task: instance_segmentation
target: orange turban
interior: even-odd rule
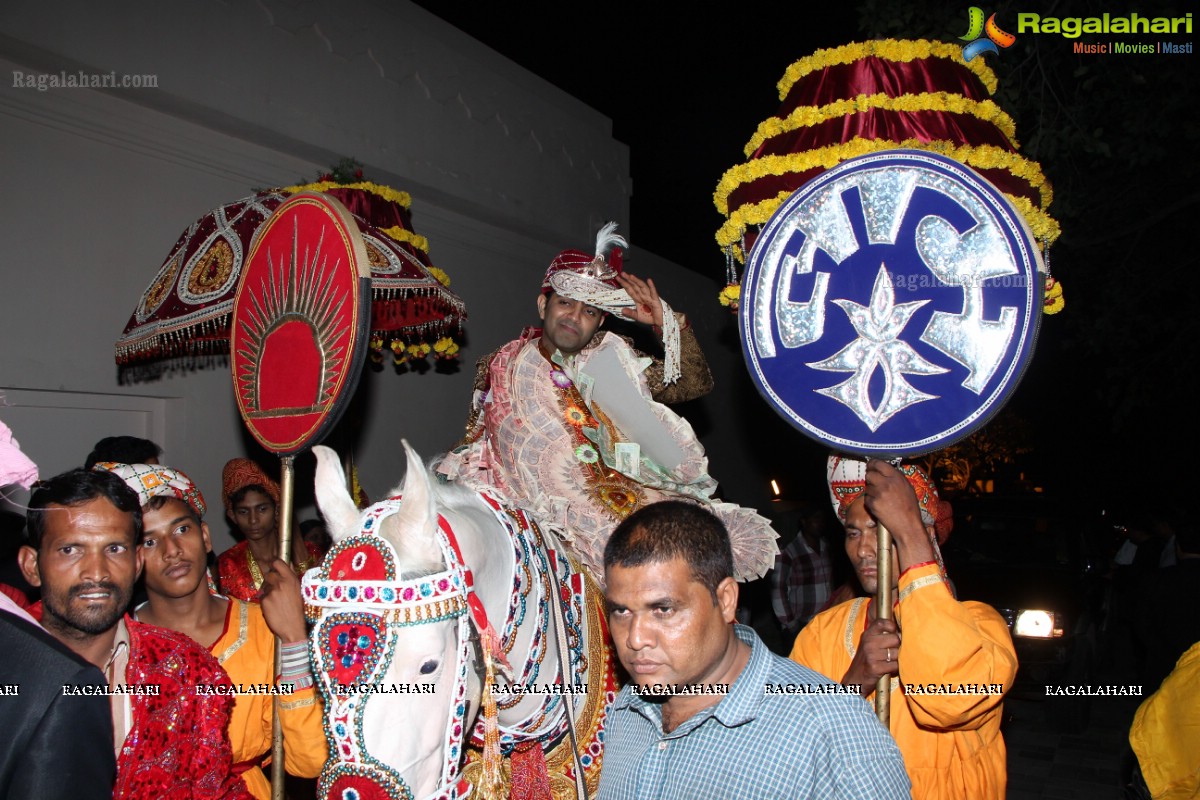
[[[839,519],[844,523],[849,506],[865,491],[866,462],[852,457],[830,455],[827,464],[827,476],[833,507]],[[931,519],[939,543],[943,543],[948,537],[953,527],[952,507],[950,503],[940,499],[936,484],[919,466],[908,464],[902,464],[897,466],[913,488],[920,508]]]
[[[273,480],[253,461],[247,458],[236,458],[229,461],[224,467],[222,480],[224,506],[227,514],[232,514],[231,496],[247,486],[255,485],[262,486],[278,507],[280,500],[280,489],[278,484]]]

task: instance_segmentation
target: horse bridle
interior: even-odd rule
[[[337,609],[318,622],[309,638],[312,661],[319,665],[320,685],[326,704],[327,732],[334,746],[334,757],[321,775],[318,792],[323,799],[340,788],[363,788],[369,796],[381,790],[390,798],[411,800],[414,794],[397,771],[368,754],[362,735],[362,719],[369,694],[343,690],[364,678],[385,675],[396,647],[393,629],[456,619],[459,625],[455,678],[443,745],[443,764],[438,788],[424,800],[458,800],[471,794],[471,785],[459,776],[463,745],[466,735],[468,665],[472,657],[470,629],[473,625],[484,647],[497,647],[498,639],[475,588],[473,574],[466,564],[451,525],[439,514],[437,541],[448,568],[438,573],[406,580],[396,579],[397,557],[393,545],[377,533],[381,520],[400,511],[401,497],[393,497],[372,506],[364,513],[359,533],[338,543],[327,556],[321,568],[307,572],[302,583],[304,602],[311,607],[310,618],[318,617],[317,609]],[[340,683],[340,677],[352,677],[351,684]],[[351,579],[358,572],[365,580]]]

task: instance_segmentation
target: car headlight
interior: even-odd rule
[[[1041,610],[1019,610],[1016,615],[1013,625],[1013,635],[1034,638],[1055,638],[1063,636],[1064,631],[1059,616],[1053,612]]]

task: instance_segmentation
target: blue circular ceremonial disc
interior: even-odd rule
[[[891,458],[917,456],[946,446],[974,432],[998,411],[1018,383],[1034,349],[1043,299],[1040,253],[1020,214],[993,185],[962,163],[924,151],[895,149],[848,160],[805,184],[780,206],[757,237],[743,281],[739,318],[744,357],[755,384],[771,406],[799,430],[841,452]]]

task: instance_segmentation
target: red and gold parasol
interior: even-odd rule
[[[454,339],[467,315],[462,300],[448,288],[449,278],[430,263],[428,240],[412,231],[409,194],[369,182],[342,183],[323,181],[260,192],[211,211],[190,225],[180,237],[142,297],[115,346],[117,362],[125,379],[201,363],[208,357],[229,353],[230,318],[239,281],[254,235],[272,213],[290,197],[302,191],[329,194],[346,207],[361,234],[371,270],[370,341],[377,357],[387,347],[400,357],[410,354],[452,358],[459,348]]]

